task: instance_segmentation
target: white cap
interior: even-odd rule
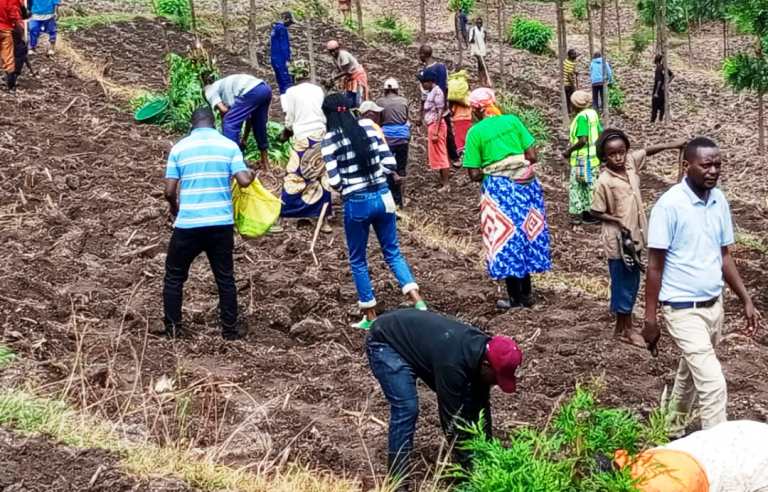
[[[384,89],[388,89],[399,90],[399,83],[396,79],[392,78],[389,78],[384,81]]]
[[[359,113],[363,114],[370,111],[379,112],[383,111],[383,108],[379,106],[373,101],[365,101],[361,103],[358,109]]]

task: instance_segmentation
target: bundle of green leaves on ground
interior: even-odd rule
[[[523,49],[535,54],[542,54],[550,52],[549,44],[554,35],[553,29],[540,21],[516,17],[507,28],[506,37],[506,41],[510,43],[515,47],[519,49]]]
[[[268,156],[271,163],[285,166],[290,158],[291,152],[291,145],[289,141],[281,142],[279,138],[284,129],[284,125],[270,120],[267,125],[268,140],[269,144]],[[258,161],[260,158],[260,153],[256,141],[251,133],[246,143],[246,148],[244,152],[245,159],[249,161]]]
[[[543,429],[525,427],[515,430],[509,437],[509,445],[505,446],[500,439],[488,439],[484,436],[482,421],[465,429],[473,436],[459,446],[473,454],[471,471],[455,470],[454,474],[465,481],[455,489],[461,492],[529,491],[546,492],[632,492],[637,490],[628,470],[615,470],[610,464],[616,450],[623,449],[631,454],[664,443],[667,433],[662,412],[653,413],[647,423],[643,423],[636,415],[625,409],[608,408],[600,405],[596,396],[600,390],[596,385],[591,388],[577,387],[573,396],[555,412],[550,423]]]
[[[401,21],[394,15],[385,15],[385,16],[378,18],[374,21],[374,28],[376,32],[386,40],[396,44],[409,45],[413,42],[413,30],[407,25]]]
[[[217,74],[217,70],[206,53],[202,50],[197,50],[185,57],[172,53],[168,55],[169,71],[169,85],[167,96],[170,106],[167,121],[167,126],[176,131],[183,131],[189,128],[191,116],[195,109],[207,103],[204,97],[202,80],[209,74]]]
[[[189,0],[152,0],[153,10],[156,15],[165,17],[172,21],[182,30],[186,31],[191,28],[192,18]]]
[[[542,114],[537,108],[531,107],[526,107],[520,103],[519,99],[504,92],[499,92],[496,94],[497,100],[497,105],[503,114],[513,114],[519,117],[520,119],[539,144],[542,145],[550,139],[551,135],[550,129],[546,120]]]

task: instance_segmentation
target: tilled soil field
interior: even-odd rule
[[[308,252],[311,226],[289,222],[284,233],[236,243],[236,273],[241,312],[251,332],[243,342],[224,342],[218,335],[215,285],[204,258],[194,263],[186,289],[184,317],[194,336],[174,342],[151,335],[162,314],[161,287],[170,222],[162,194],[163,159],[177,138],[155,127],[135,126],[124,102],[113,98],[66,60],[37,58],[38,79],[25,79],[15,99],[0,93],[0,103],[13,107],[0,118],[0,178],[0,224],[4,257],[0,289],[3,341],[23,356],[16,380],[41,385],[120,425],[129,433],[163,442],[183,440],[200,449],[216,449],[220,461],[236,464],[265,463],[274,458],[307,463],[372,482],[371,469],[382,474],[385,462],[387,405],[364,360],[364,334],[347,326],[357,318],[356,296],[347,264],[339,214],[333,217],[334,233],[320,238],[316,266]],[[554,272],[536,279],[538,303],[533,309],[499,314],[493,308],[501,292],[482,270],[477,207],[478,189],[459,172],[447,197],[435,194],[436,178],[425,169],[423,137],[414,141],[407,186],[410,201],[401,224],[401,246],[432,309],[460,317],[493,333],[514,336],[527,354],[517,395],[493,394],[494,421],[499,435],[516,425],[543,423],[554,405],[580,381],[604,378],[604,402],[649,412],[673,377],[678,353],[665,337],[659,358],[615,342],[605,295],[607,272],[600,248],[599,228],[573,227],[567,223],[567,197],[558,141],[549,144],[539,174],[544,186],[552,235]],[[752,108],[733,114],[714,81],[683,70],[675,84],[681,94],[672,109],[683,115],[679,100],[691,100],[697,112],[681,131],[673,126],[650,128],[638,109],[612,121],[627,128],[637,145],[673,138],[704,127],[716,115],[723,115],[717,132],[729,157],[726,186],[740,230],[760,238],[765,229],[763,163],[750,156]],[[164,49],[185,50],[191,39],[156,21],[146,19],[77,32],[67,42],[93,62],[109,62],[107,76],[120,85],[163,89]],[[731,417],[766,419],[768,355],[763,345],[734,333],[718,349],[729,383]],[[389,75],[402,80],[415,111],[417,61],[405,49],[367,44],[329,24],[320,32],[342,39],[366,66],[374,90]],[[553,126],[557,120],[556,62],[511,51],[511,66],[527,66],[526,72],[508,74],[509,89],[543,110]],[[429,467],[437,461],[442,441],[434,396],[424,390],[415,451]],[[735,257],[759,308],[767,307],[761,285],[766,269],[762,252],[738,244]],[[369,252],[372,276],[382,309],[395,309],[403,301],[375,243]],[[652,160],[644,176],[646,200],[655,199],[676,176],[676,156],[668,155]],[[631,108],[645,105],[645,73],[619,68]],[[218,54],[225,73],[247,70],[272,82],[271,70],[247,68],[237,55]],[[740,327],[740,306],[728,294],[728,327]],[[46,463],[54,470],[72,467],[53,453]],[[330,75],[330,61],[318,51],[320,75]],[[261,177],[268,186],[277,187],[279,172]],[[436,37],[438,47],[450,46],[450,37]],[[307,49],[300,34],[296,34],[299,52]],[[281,117],[276,100],[271,115]],[[94,472],[82,471],[87,482]]]

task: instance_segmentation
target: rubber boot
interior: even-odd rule
[[[8,91],[13,92],[15,92],[16,87],[17,75],[13,72],[7,72],[6,75],[6,83]]]
[[[522,301],[523,279],[519,279],[515,277],[507,277],[505,280],[507,291],[508,299],[502,299],[497,301],[496,306],[498,310],[503,311],[511,309],[523,307]]]

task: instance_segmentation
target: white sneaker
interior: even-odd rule
[[[55,54],[55,50],[54,48],[50,48],[47,52],[47,55],[50,56],[54,56]]]
[[[35,50],[36,49],[29,49],[28,51],[28,55],[35,55],[37,54]]]

